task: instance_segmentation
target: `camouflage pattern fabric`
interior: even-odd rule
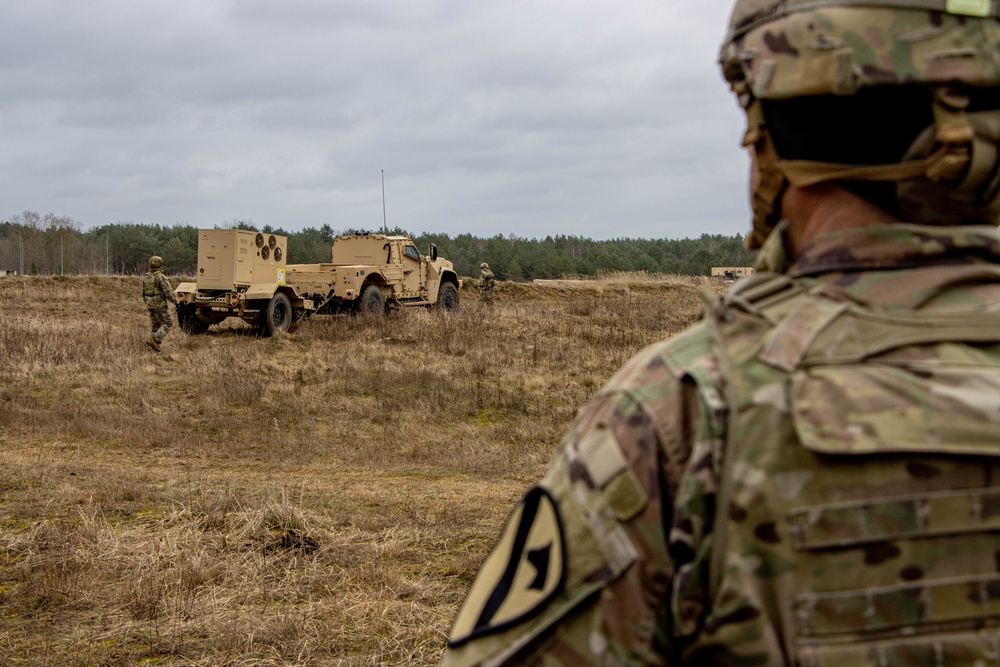
[[[1000,21],[973,19],[964,11],[922,11],[875,1],[811,0],[800,2],[776,2],[772,0],[743,0],[736,5],[720,57],[724,72],[731,81],[745,79],[756,99],[773,99],[822,94],[852,94],[860,88],[920,82],[924,83],[961,81],[974,86],[994,86],[1000,83],[1000,71],[996,60],[1000,46]],[[972,4],[988,4],[973,0]]]
[[[178,300],[169,282],[160,269],[156,269],[147,272],[142,281],[142,293],[144,302],[149,311],[151,327],[151,336],[159,345],[167,335],[172,326],[172,318],[166,303],[170,302],[176,305]]]
[[[148,272],[144,277],[142,283],[142,294],[144,302],[147,308],[152,309],[165,307],[168,302],[177,304],[178,300],[168,280],[163,274],[161,270],[157,269]]]
[[[760,174],[752,195],[753,227],[745,242],[750,249],[758,249],[781,217],[780,196],[788,185],[803,187],[826,181],[898,181],[899,210],[907,221],[930,225],[957,225],[972,221],[1000,221],[1000,191],[994,185],[994,175],[1000,167],[1000,111],[994,103],[976,101],[978,96],[993,97],[989,89],[1000,85],[1000,23],[996,19],[998,4],[987,0],[737,0],[720,56],[723,73],[746,113],[748,124],[742,145],[753,146]],[[828,95],[849,97],[864,89],[893,89],[920,86],[928,92],[925,111],[934,121],[899,156],[886,156],[887,164],[870,164],[858,154],[842,156],[843,162],[781,156],[772,141],[762,101]],[[912,110],[913,117],[920,118],[920,102]],[[852,124],[861,137],[863,123]]]
[[[173,324],[171,315],[167,306],[157,308],[150,308],[149,312],[151,327],[151,337],[158,343],[162,342],[169,332]]]
[[[993,227],[926,227],[899,224],[828,233],[817,238],[791,263],[784,256],[781,226],[761,250],[756,273],[711,304],[703,321],[674,339],[647,348],[615,376],[572,426],[546,477],[518,506],[455,619],[443,665],[645,666],[650,665],[996,665],[1000,630],[1000,413],[1000,235]]]
[[[492,271],[487,268],[482,269],[479,283],[480,291],[480,298],[483,303],[492,303],[494,299],[495,289],[495,277]]]

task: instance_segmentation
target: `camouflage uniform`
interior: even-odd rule
[[[546,477],[515,508],[454,621],[443,666],[800,665],[808,667],[997,665],[1000,661],[1000,283],[1000,108],[1000,8],[985,0],[739,0],[722,53],[723,70],[748,115],[746,140],[760,178],[753,183],[754,226],[747,245],[760,249],[756,273],[710,304],[702,321],[680,336],[644,350],[616,375],[574,423]],[[900,86],[924,86],[934,119],[901,156],[883,164],[836,163],[825,156],[781,157],[774,145],[784,127],[764,121],[787,97],[852,96],[861,87]],[[915,224],[834,225],[831,232],[802,236],[806,221],[783,223],[781,206],[818,183],[896,182],[899,211]]]
[[[158,351],[160,344],[167,335],[172,326],[172,320],[167,303],[178,305],[178,300],[168,280],[162,273],[162,259],[158,267],[152,259],[149,270],[142,280],[142,290],[143,300],[149,311],[151,330],[151,335],[146,344]]]
[[[570,430],[547,476],[526,499],[537,508],[529,522],[518,507],[456,620],[444,665],[591,665],[746,664],[859,665],[976,664],[973,659],[992,660],[1000,633],[976,633],[979,624],[1000,614],[1000,487],[994,485],[1000,468],[1000,313],[1000,236],[989,227],[941,228],[892,225],[826,234],[788,265],[776,241],[764,249],[754,277],[740,282],[711,308],[704,321],[675,339],[647,348],[615,376]]]
[[[480,302],[491,305],[494,301],[495,287],[495,276],[488,266],[484,265],[481,269],[481,274],[479,283],[480,293]]]

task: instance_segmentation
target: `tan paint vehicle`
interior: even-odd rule
[[[427,256],[421,254],[409,237],[367,233],[361,233],[335,238],[330,263],[288,266],[287,280],[305,296],[318,302],[318,312],[334,312],[342,310],[360,310],[377,313],[401,307],[437,306],[447,311],[457,310],[459,303],[458,291],[461,285],[451,262],[437,256],[437,246],[431,245]]]
[[[287,237],[244,230],[199,230],[197,282],[177,285],[178,317],[181,328],[191,334],[204,333],[210,325],[238,316],[268,336],[289,331],[314,313],[355,312],[363,311],[377,314],[403,306],[435,306],[447,311],[456,310],[459,304],[458,291],[461,284],[451,262],[438,257],[436,246],[430,245],[429,256],[421,255],[409,237],[366,233],[339,237],[333,242],[331,263],[300,265],[287,265]]]

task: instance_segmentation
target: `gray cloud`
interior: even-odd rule
[[[416,231],[533,236],[576,234],[598,238],[698,236],[701,232],[736,234],[747,228],[746,161],[738,147],[743,120],[714,65],[731,0],[704,0],[696,5],[646,0],[625,4],[596,0],[370,2],[318,0],[89,0],[37,0],[0,4],[0,122],[4,128],[4,150],[0,152],[0,216],[31,209],[71,216],[88,226],[120,221],[211,226],[237,218],[292,229],[329,224],[336,228],[382,225],[381,170],[385,171],[389,223]]]

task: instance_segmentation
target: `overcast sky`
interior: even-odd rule
[[[744,121],[715,64],[732,0],[129,0],[3,0],[0,4],[0,219],[27,210],[72,217],[86,227],[119,222],[212,227],[240,219],[292,230],[329,224],[335,229],[382,227],[382,170],[388,224],[417,232],[534,237],[563,234],[602,238],[685,238],[707,233],[737,234],[748,229],[747,160],[739,147]]]

